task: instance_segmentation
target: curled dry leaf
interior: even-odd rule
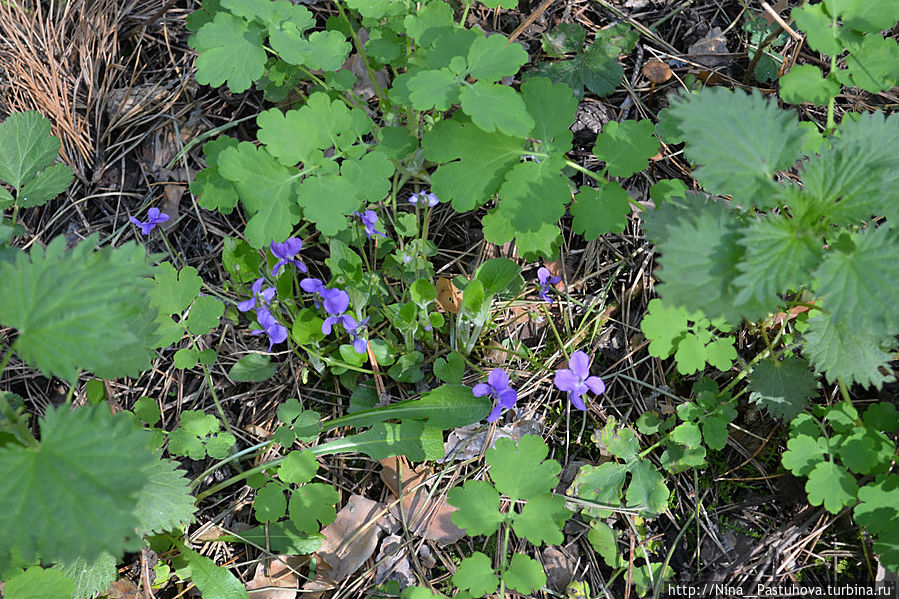
[[[458,313],[461,307],[461,299],[458,290],[451,280],[447,278],[439,278],[436,284],[437,298],[437,303],[444,309],[449,312]]]

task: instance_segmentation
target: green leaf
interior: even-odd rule
[[[215,416],[206,414],[198,410],[186,410],[181,413],[180,421],[182,426],[169,434],[169,451],[174,455],[186,456],[194,460],[204,459],[208,452],[209,457],[221,459],[227,456],[236,439],[229,433],[220,430],[220,422]]]
[[[107,405],[99,404],[70,411],[68,406],[48,409],[41,423],[41,443],[35,447],[0,446],[0,505],[6,506],[0,513],[0,528],[8,542],[0,552],[0,571],[10,564],[10,550],[14,547],[19,557],[27,562],[37,560],[74,562],[78,558],[94,561],[103,551],[119,556],[127,548],[133,548],[134,531],[138,524],[134,511],[140,492],[148,482],[144,468],[153,462],[154,458],[147,445],[148,434],[143,429],[136,429],[131,414],[111,414]]]
[[[319,534],[308,535],[299,531],[288,521],[282,521],[256,527],[240,532],[239,536],[233,535],[226,535],[215,539],[215,541],[228,542],[248,542],[263,547],[268,547],[273,553],[280,554],[299,555],[310,554],[318,550],[322,544],[323,536]]]
[[[452,28],[454,24],[453,19],[453,9],[449,4],[437,2],[420,5],[416,12],[405,17],[404,24],[407,35],[423,46],[430,46],[438,35]]]
[[[787,444],[788,450],[782,454],[782,460],[784,467],[791,471],[797,476],[807,476],[824,458],[824,451],[818,443],[815,438],[805,435],[800,435],[790,439]]]
[[[495,592],[499,585],[499,577],[495,574],[489,557],[477,550],[471,555],[462,560],[452,578],[453,585],[461,589],[468,590],[473,597],[481,597],[486,594]]]
[[[71,183],[74,176],[72,169],[68,165],[54,164],[41,171],[32,179],[23,186],[17,197],[17,204],[21,207],[33,207],[42,205],[66,190]]]
[[[417,110],[428,110],[435,109],[439,111],[445,111],[459,102],[459,87],[460,83],[457,79],[457,75],[448,69],[440,69],[436,70],[425,70],[412,74],[408,81],[408,88],[410,92],[411,106]]]
[[[224,304],[219,300],[213,297],[207,296],[199,296],[193,304],[187,317],[186,322],[188,329],[192,334],[197,336],[206,334],[218,326],[221,317],[224,313]]]
[[[248,142],[241,142],[236,148],[230,147],[222,151],[218,159],[218,167],[223,177],[234,183],[249,218],[245,234],[248,242],[256,249],[265,246],[275,239],[287,239],[300,218],[296,205],[296,184],[295,171],[277,163],[267,151]]]
[[[861,233],[853,233],[848,235],[852,250],[832,249],[815,272],[815,290],[825,298],[823,304],[835,321],[852,329],[882,330],[894,334],[899,331],[899,311],[895,310],[895,299],[899,294],[899,236],[887,227],[880,227]]]
[[[319,524],[325,526],[333,522],[336,517],[335,505],[339,500],[339,494],[331,485],[320,483],[309,483],[292,492],[289,504],[290,521],[299,531],[311,534],[317,533],[320,529]]]
[[[440,428],[428,427],[417,421],[412,421],[399,424],[381,423],[376,424],[370,429],[362,433],[347,436],[315,447],[316,456],[349,452],[360,452],[375,460],[379,460],[399,455],[404,455],[413,461],[422,461],[428,459],[438,459],[444,456],[443,436]]]
[[[279,484],[274,482],[270,482],[259,489],[253,502],[254,514],[257,521],[262,523],[273,522],[278,520],[285,515],[287,508],[287,502],[284,493],[284,488]],[[318,532],[317,528],[314,532]]]
[[[686,422],[679,425],[672,430],[669,438],[676,442],[691,448],[701,445],[701,434],[698,424],[691,422]]]
[[[721,371],[725,371],[729,370],[737,358],[737,354],[733,338],[726,337],[713,340],[706,345],[706,361],[713,367]]]
[[[152,397],[143,396],[136,401],[133,410],[134,414],[143,421],[151,426],[157,424],[161,418],[161,411],[156,402]]]
[[[456,486],[448,491],[447,502],[458,509],[451,514],[451,519],[454,524],[465,531],[467,535],[472,537],[480,535],[489,536],[495,533],[500,525],[505,519],[504,514],[500,513],[500,496],[490,483],[483,481],[468,480],[463,487]]]
[[[500,492],[514,499],[527,499],[549,491],[557,484],[561,467],[556,460],[545,460],[550,449],[538,435],[524,435],[516,445],[510,438],[497,439],[494,447],[486,452],[485,459],[491,467],[490,475]]]
[[[469,49],[467,57],[468,75],[478,80],[491,81],[497,81],[505,77],[515,75],[523,64],[528,61],[528,54],[521,45],[509,42],[508,38],[501,34],[496,34],[485,37],[480,36],[474,41]]]
[[[196,63],[197,70],[196,79],[200,84],[218,87],[227,81],[228,87],[232,92],[238,93],[246,90],[263,75],[267,58],[263,45],[262,30],[259,26],[249,23],[226,12],[218,12],[212,21],[202,26],[197,33],[190,37],[190,44],[199,54]]]
[[[212,599],[249,599],[249,595],[244,586],[227,568],[217,566],[212,560],[197,553],[180,544],[181,555],[186,559],[190,569],[192,581],[203,596]]]
[[[521,268],[517,263],[507,258],[493,258],[480,265],[475,272],[474,279],[480,280],[484,287],[485,295],[489,297],[507,289],[512,283],[518,279],[521,272]]]
[[[546,585],[546,576],[540,563],[533,559],[521,553],[514,553],[508,568],[503,574],[503,580],[507,587],[526,595],[532,595],[537,591]]]
[[[176,469],[180,466],[177,462],[159,457],[143,468],[142,472],[147,479],[147,483],[138,494],[135,513],[140,523],[138,530],[142,536],[182,528],[192,521],[196,510],[189,486],[189,482],[185,477],[185,471]]]
[[[297,440],[306,443],[312,442],[318,435],[322,428],[320,415],[316,412],[311,410],[304,410],[296,398],[290,398],[278,408],[278,419],[285,424],[279,427],[273,435],[275,441],[287,449]]]
[[[770,359],[759,362],[755,365],[750,376],[751,401],[757,402],[759,406],[766,409],[771,415],[784,421],[789,421],[804,410],[808,399],[814,395],[817,385],[817,380],[807,361],[797,357],[786,357],[781,362]]]
[[[387,15],[390,7],[392,3],[391,0],[348,0],[346,3],[348,7],[359,12],[364,18],[379,19]]]
[[[312,70],[335,71],[341,68],[350,52],[352,47],[341,32],[334,30],[317,31],[309,35],[307,39],[303,38],[299,30],[292,30],[284,29],[271,32],[270,42],[283,61],[295,65],[304,66]]]
[[[69,579],[60,571],[54,568],[46,569],[37,566],[33,566],[14,575],[5,583],[4,596],[8,599],[71,599],[75,590],[75,582]]]
[[[835,514],[839,512],[843,506],[847,506],[855,501],[858,488],[855,478],[848,473],[845,468],[829,461],[820,461],[808,475],[808,480],[805,487],[808,494],[809,503],[814,506],[823,505],[828,512]]]
[[[736,265],[741,274],[734,280],[734,284],[741,288],[736,299],[739,304],[754,300],[771,305],[779,302],[778,293],[800,289],[808,285],[811,274],[820,262],[822,253],[820,241],[815,235],[796,219],[788,219],[781,216],[770,215],[752,223],[745,229],[739,242],[745,249],[744,258]]]
[[[585,29],[579,23],[568,23],[562,22],[557,25],[550,31],[543,34],[541,38],[541,44],[544,51],[551,56],[559,58],[566,54],[568,54],[580,52],[585,41],[586,33]]]
[[[95,561],[88,562],[80,558],[68,564],[60,562],[54,565],[52,569],[60,572],[68,579],[74,582],[75,588],[71,594],[67,595],[65,599],[90,599],[105,592],[117,577],[116,560],[110,553],[103,552]],[[7,597],[14,597],[9,592],[9,586],[7,586]],[[42,598],[46,596],[42,594],[38,596]]]
[[[203,282],[196,269],[188,266],[176,271],[172,264],[168,262],[164,262],[157,266],[154,278],[155,285],[150,292],[150,302],[157,307],[162,314],[180,314],[191,305],[199,292]]]
[[[401,356],[396,362],[388,371],[388,375],[397,382],[418,383],[424,376],[420,368],[425,356],[416,350]]]
[[[235,282],[245,283],[257,278],[262,261],[258,252],[249,246],[245,241],[226,236],[223,241],[222,258],[222,264]]]
[[[498,133],[487,133],[470,123],[464,123],[456,118],[439,122],[423,137],[423,147],[427,159],[443,164],[432,174],[432,191],[443,201],[451,201],[454,209],[459,213],[471,210],[485,203],[487,199],[498,191],[508,170],[519,161],[524,147],[521,140]]]
[[[614,419],[609,419],[606,425],[599,435],[599,441],[597,444],[600,448],[610,453],[614,456],[625,461],[629,461],[635,458],[639,450],[639,442],[632,430],[628,428],[618,428]],[[592,439],[596,442],[598,434],[594,433]]]
[[[878,35],[866,35],[860,45],[853,47],[851,52],[846,58],[849,82],[853,85],[871,93],[877,93],[892,88],[899,80],[899,45],[896,40]]]
[[[732,416],[718,415],[706,417],[701,426],[704,440],[709,449],[720,451],[726,446],[728,435],[728,424],[734,419],[735,414]]]
[[[391,158],[401,159],[406,157],[414,151],[418,145],[418,140],[406,127],[384,127],[378,132],[379,140],[378,149]]]
[[[899,515],[899,474],[890,474],[879,477],[875,482],[871,482],[860,488],[858,492],[858,498],[860,502],[854,509],[854,516],[857,523],[875,534],[894,528],[896,520]]]
[[[543,152],[561,155],[571,150],[573,137],[570,127],[577,110],[577,101],[569,87],[563,84],[554,84],[544,77],[533,77],[521,84],[521,91],[529,114],[535,118],[536,123],[530,137],[540,141],[540,148]]]
[[[774,206],[768,199],[777,187],[773,180],[776,171],[790,168],[796,161],[806,135],[793,113],[780,110],[775,103],[757,93],[750,95],[740,91],[732,92],[720,87],[703,89],[699,94],[674,98],[670,109],[687,141],[685,152],[690,161],[701,166],[693,171],[693,175],[709,193],[723,195],[730,194],[734,201],[748,207],[754,205],[764,209]]]
[[[225,215],[230,214],[237,205],[239,199],[232,183],[221,176],[217,167],[211,167],[203,170],[196,174],[190,185],[190,190],[198,199],[199,206],[207,210],[216,210]]]
[[[588,465],[582,466],[568,492],[582,499],[599,503],[605,505],[618,506],[628,470],[624,465],[613,462],[606,462],[596,467]],[[608,518],[613,512],[597,508],[590,508],[584,512],[595,518]]]
[[[622,560],[619,554],[615,534],[613,530],[606,524],[600,520],[593,520],[590,524],[590,529],[587,536],[589,543],[593,548],[603,559],[607,566],[614,568],[618,568],[623,565]]]
[[[843,440],[837,452],[843,464],[854,473],[863,475],[870,474],[879,464],[879,456],[876,451],[873,437],[867,434],[865,430],[861,429],[851,434]]]
[[[465,369],[465,362],[463,357],[460,353],[453,351],[445,358],[438,358],[434,361],[433,368],[434,375],[442,381],[452,384],[461,384]]]
[[[585,87],[599,97],[608,95],[618,87],[624,74],[624,70],[618,61],[617,56],[608,56],[600,45],[593,45],[586,51],[577,54],[573,59],[537,65],[536,73],[546,77],[555,83],[561,83],[567,85],[572,91],[575,97],[579,99],[583,98]]]
[[[371,203],[379,202],[387,196],[391,187],[391,179],[396,168],[385,153],[375,150],[369,152],[357,160],[345,159],[341,165],[340,171],[341,175],[349,180],[356,187],[356,196],[364,202]]]
[[[444,430],[448,430],[477,422],[486,418],[492,408],[492,400],[484,397],[475,397],[470,387],[463,385],[446,384],[426,393],[419,400],[406,400],[382,407],[354,413],[328,421],[327,430],[342,426],[351,426],[360,427],[392,419],[406,422],[412,420],[423,420],[430,426]]]
[[[800,104],[806,101],[819,106],[824,106],[840,92],[841,87],[839,83],[830,77],[823,77],[820,69],[812,65],[795,65],[784,75],[780,79],[780,97],[786,102],[793,104]]]
[[[18,190],[31,181],[39,171],[51,165],[58,155],[61,145],[60,139],[52,135],[50,121],[36,111],[11,114],[0,126],[0,179]],[[20,203],[28,197],[18,199]]]
[[[270,356],[261,354],[248,354],[242,358],[232,366],[228,373],[228,377],[235,382],[260,382],[268,379],[276,372],[278,365],[270,363]]]
[[[658,139],[653,135],[654,127],[650,120],[635,121],[629,120],[621,122],[613,121],[606,124],[597,138],[592,152],[596,157],[605,162],[607,171],[610,176],[626,178],[646,168],[651,157],[658,153],[660,146]]]
[[[564,214],[566,204],[571,197],[567,178],[560,176],[561,160],[551,159],[548,163],[524,162],[515,166],[507,173],[506,180],[499,191],[501,199],[496,215],[510,224],[516,233],[538,232],[546,224],[555,224]]]
[[[173,365],[179,369],[189,369],[193,368],[197,365],[199,358],[199,352],[192,348],[183,348],[176,351],[173,360]]]
[[[675,351],[682,336],[688,329],[689,314],[685,308],[675,307],[657,298],[651,300],[648,306],[648,310],[640,325],[642,331],[651,342],[648,349],[651,356],[661,358],[667,358]]]
[[[317,229],[326,235],[332,236],[348,227],[346,216],[357,210],[361,207],[361,200],[357,195],[356,188],[348,178],[335,175],[307,177],[300,185],[297,194],[297,201],[304,209],[303,213],[305,218],[315,223]]]
[[[629,195],[618,183],[610,182],[597,188],[582,186],[575,196],[575,200],[570,207],[570,211],[573,217],[572,227],[575,232],[583,234],[586,240],[591,241],[606,233],[622,233],[627,223],[627,217],[631,212]]]
[[[892,433],[899,429],[899,411],[893,404],[884,402],[872,404],[864,411],[863,419],[865,426],[871,429],[888,433]]]
[[[510,87],[502,85],[480,81],[463,87],[459,90],[459,99],[462,110],[466,113],[479,128],[488,133],[496,131],[513,137],[522,138],[527,137],[534,127],[535,122],[527,112],[524,102],[521,96]]]
[[[548,494],[533,496],[513,521],[513,528],[517,536],[527,539],[531,544],[539,546],[543,543],[550,545],[557,545],[563,543],[564,539],[562,528],[572,514],[565,506],[565,498]]]
[[[830,15],[826,13],[825,3],[821,2],[813,5],[808,3],[791,11],[791,17],[795,20],[796,26],[806,34],[807,42],[814,49],[831,56],[835,56],[841,53],[842,49],[838,32],[839,28]]]
[[[804,354],[812,364],[817,372],[823,373],[830,382],[841,380],[846,384],[857,383],[865,387],[874,386],[879,389],[883,383],[894,380],[888,365],[892,358],[890,351],[894,344],[893,335],[869,328],[850,328],[846,323],[833,321],[829,314],[819,314],[809,319],[805,337]]]
[[[639,460],[630,468],[631,480],[626,493],[627,507],[640,507],[644,514],[651,517],[660,514],[666,510],[669,496],[669,490],[665,485],[663,476],[648,460]]]
[[[312,481],[319,467],[317,460],[314,454],[307,450],[302,451],[291,451],[281,463],[278,471],[278,475],[281,480],[288,483],[301,485]]]
[[[92,251],[99,237],[91,236],[70,251],[65,250],[66,243],[63,237],[55,238],[46,249],[36,246],[29,253],[19,252],[14,261],[0,263],[0,323],[17,329],[16,349],[21,359],[44,372],[72,381],[78,368],[89,370],[104,379],[137,375],[148,367],[151,354],[147,348],[153,344],[155,310],[151,310],[148,300],[148,291],[152,284],[146,277],[150,272],[143,246],[128,243],[120,247]]]

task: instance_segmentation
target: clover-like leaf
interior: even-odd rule
[[[543,494],[530,499],[519,514],[515,516],[513,523],[513,529],[518,536],[525,538],[532,544],[538,546],[545,542],[548,546],[561,544],[564,540],[562,529],[566,521],[571,517],[571,513],[565,506],[565,498],[549,494]]]
[[[181,413],[181,427],[169,433],[169,451],[175,455],[183,455],[195,460],[203,459],[207,454],[211,457],[221,459],[227,456],[236,439],[232,434],[220,430],[221,423],[215,416],[206,414],[198,410],[186,410]]]
[[[787,444],[788,449],[782,456],[782,461],[784,466],[798,476],[803,476],[807,475],[820,463],[824,460],[824,452],[815,438],[805,435],[800,435],[790,439]]]
[[[321,527],[333,522],[336,517],[335,505],[339,500],[339,494],[331,485],[320,483],[311,483],[302,486],[291,494],[289,505],[290,520],[297,529],[306,533],[318,533]]]
[[[889,474],[880,477],[874,482],[870,482],[859,489],[857,495],[860,502],[854,509],[854,516],[857,523],[872,532],[877,533],[893,528],[899,516],[899,474]]]
[[[557,484],[561,467],[556,460],[545,460],[548,454],[549,448],[539,436],[525,434],[516,445],[510,438],[498,439],[493,449],[488,450],[485,455],[486,462],[491,466],[490,475],[500,492],[514,499],[526,499],[547,492]]]
[[[49,409],[40,421],[41,441],[37,446],[27,448],[12,444],[0,448],[0,506],[0,527],[7,542],[0,549],[0,571],[10,566],[13,547],[18,558],[28,562],[37,560],[74,562],[78,558],[93,560],[104,551],[119,556],[125,549],[134,547],[134,535],[139,523],[135,513],[135,506],[142,489],[149,483],[147,469],[156,459],[147,444],[148,433],[134,425],[133,416],[126,414],[112,414],[107,405],[99,404],[70,410],[69,406]]]
[[[191,46],[199,53],[196,63],[197,69],[196,78],[199,83],[206,85],[219,86],[226,82],[232,92],[238,93],[246,90],[263,75],[267,58],[263,45],[262,28],[226,12],[222,11],[217,13],[212,21],[204,25],[190,39]]]
[[[845,468],[831,461],[820,461],[808,475],[808,480],[805,486],[810,504],[816,506],[823,504],[826,510],[834,514],[838,513],[843,506],[847,506],[855,501],[858,489],[855,478],[847,472]]]
[[[494,571],[489,556],[477,551],[462,560],[452,579],[454,585],[461,589],[469,591],[473,597],[480,597],[486,594],[495,592],[499,585],[499,578]]]
[[[543,568],[539,562],[521,553],[515,553],[512,557],[507,570],[503,573],[502,577],[506,586],[525,595],[532,595],[537,591],[546,585],[546,575]]]
[[[148,293],[153,284],[146,277],[150,272],[143,247],[128,243],[118,248],[107,247],[93,252],[98,236],[91,236],[68,252],[64,237],[55,238],[46,249],[35,245],[29,253],[19,252],[13,261],[0,261],[0,324],[18,329],[15,348],[21,358],[44,373],[50,373],[72,381],[78,368],[90,370],[103,379],[136,374],[149,367],[150,347],[155,339],[155,311],[149,306]]]
[[[468,536],[484,535],[489,536],[496,532],[500,524],[505,520],[505,516],[499,511],[500,503],[500,495],[488,482],[468,480],[463,487],[455,487],[449,490],[447,500],[449,504],[460,509],[452,512],[451,519],[454,524],[465,531]]]
[[[262,523],[271,522],[275,522],[285,515],[287,508],[287,502],[284,493],[284,488],[276,482],[269,482],[257,491],[256,496],[253,502],[254,514],[257,521]]]
[[[296,439],[306,443],[313,441],[318,435],[322,428],[320,414],[311,410],[304,410],[297,399],[291,397],[278,408],[278,419],[284,424],[277,429],[274,434],[274,440],[286,448],[290,447]]]
[[[281,463],[278,471],[278,475],[281,480],[285,482],[301,485],[312,481],[319,467],[315,454],[308,450],[302,451],[291,451]]]

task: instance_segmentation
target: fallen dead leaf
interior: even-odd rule
[[[303,588],[308,591],[323,591],[332,588],[358,570],[375,552],[382,530],[391,533],[396,531],[397,524],[389,515],[384,504],[353,494],[338,513],[335,520],[321,531],[325,538],[319,551],[315,554],[318,564],[315,579],[305,584]]]
[[[299,589],[299,579],[294,572],[300,564],[290,562],[298,560],[295,556],[280,555],[267,565],[263,563],[257,564],[253,579],[246,583],[246,590],[251,591],[257,591],[252,594],[253,599],[295,599]]]
[[[458,290],[451,280],[447,278],[439,278],[436,284],[437,296],[437,303],[443,308],[449,312],[458,313],[461,307],[461,301]]]
[[[497,439],[504,438],[510,438],[517,442],[523,435],[541,435],[543,430],[543,424],[538,420],[520,420],[511,424],[494,428],[496,429],[477,431],[481,428],[479,424],[475,424],[457,428],[450,433],[445,444],[445,457],[437,461],[441,462],[469,460],[480,455],[482,451],[493,447]]]
[[[143,599],[141,594],[134,582],[126,578],[121,578],[111,583],[109,588],[106,592],[107,597],[110,599]]]
[[[405,522],[408,530],[413,534],[435,542],[442,546],[456,542],[466,533],[452,522],[451,514],[458,509],[446,503],[446,496],[431,496],[424,481],[431,473],[429,468],[417,472],[412,469],[405,458],[401,456],[381,460],[382,469],[380,474],[382,479],[400,501],[389,508],[392,515],[401,522]]]
[[[577,558],[570,553],[566,548],[562,547],[547,546],[542,553],[544,568],[547,578],[547,586],[551,589],[557,592],[563,592],[573,579],[577,562]]]
[[[688,55],[697,63],[711,69],[727,65],[731,60],[728,51],[726,39],[720,27],[712,27],[705,36],[693,44],[688,49]]]

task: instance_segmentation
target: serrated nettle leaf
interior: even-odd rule
[[[764,408],[773,416],[786,421],[791,420],[805,408],[807,400],[814,394],[817,386],[817,380],[807,361],[797,357],[786,357],[782,361],[764,360],[755,365],[750,376],[751,400],[758,403],[759,407]]]
[[[41,422],[41,443],[33,448],[14,446],[0,447],[0,504],[7,507],[0,512],[0,525],[9,543],[0,552],[0,571],[9,567],[13,547],[18,559],[74,562],[78,558],[93,560],[104,551],[118,556],[126,549],[135,549],[135,530],[138,526],[135,505],[142,490],[148,483],[148,473],[144,470],[156,460],[147,443],[148,433],[143,429],[137,428],[130,414],[111,414],[107,405],[98,404],[70,411],[68,406],[48,410]]]
[[[42,598],[61,599],[69,599],[76,591],[75,582],[65,576],[63,572],[55,568],[45,569],[38,566],[32,566],[24,570],[17,570],[4,584],[5,597],[12,599],[38,599]]]
[[[52,135],[50,121],[36,111],[11,114],[0,126],[0,179],[18,190],[31,181],[39,171],[51,165],[58,155],[61,147],[60,139]]]
[[[846,323],[834,322],[829,314],[818,314],[808,320],[808,328],[805,332],[805,342],[803,353],[819,373],[823,373],[829,381],[836,382],[839,378],[846,384],[858,383],[865,387],[872,386],[880,388],[883,383],[894,380],[888,365],[892,358],[889,350],[896,344],[893,335],[867,327],[861,328],[850,328]]]
[[[132,244],[93,251],[99,237],[91,236],[68,252],[64,237],[55,238],[46,249],[35,246],[29,253],[19,252],[14,262],[0,262],[0,279],[5,282],[0,288],[0,323],[17,329],[18,335],[15,346],[20,358],[43,371],[72,381],[78,368],[88,369],[104,379],[137,374],[149,365],[150,352],[155,336],[157,314],[148,301],[152,281],[146,278],[150,273],[143,247]]]
[[[23,186],[16,199],[18,207],[33,207],[42,205],[66,190],[72,181],[74,176],[72,169],[68,165],[56,164],[42,170]]]
[[[173,460],[163,459],[158,453],[157,458],[142,469],[147,478],[147,482],[138,494],[135,513],[140,523],[138,529],[141,536],[168,531],[183,527],[192,521],[196,509],[184,471],[177,469],[179,464]]]
[[[106,591],[117,576],[116,565],[116,559],[108,553],[104,552],[97,559],[90,562],[80,558],[70,563],[56,563],[52,569],[58,571],[75,584],[74,592],[60,596],[66,599],[90,599],[99,595]],[[40,591],[31,584],[28,589],[35,594],[35,598],[51,597],[51,594]],[[5,594],[11,598],[16,596],[14,591],[10,591],[10,584],[8,581]]]
[[[627,193],[618,183],[610,182],[596,188],[583,186],[575,196],[575,200],[569,208],[573,218],[572,226],[575,231],[584,235],[585,239],[589,241],[597,239],[600,235],[608,233],[621,233],[627,224],[627,217],[631,210],[629,197]]]
[[[774,181],[774,173],[794,165],[807,133],[799,126],[794,113],[780,110],[775,103],[757,93],[751,95],[741,91],[731,92],[721,88],[705,88],[699,94],[675,97],[669,110],[678,121],[678,128],[686,137],[685,155],[695,164],[701,165],[692,173],[708,192],[730,196],[746,208],[750,206],[766,209],[775,207],[768,197],[778,188]]]

